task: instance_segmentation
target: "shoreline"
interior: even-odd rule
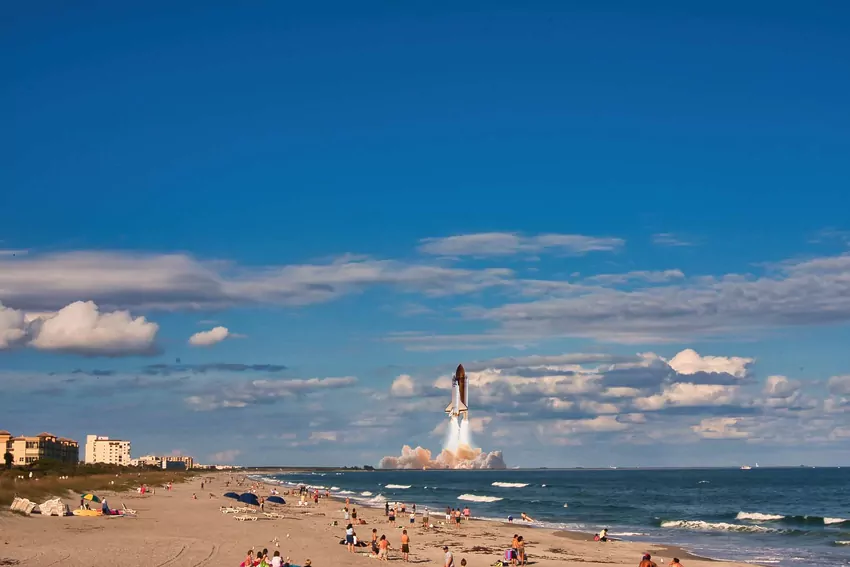
[[[138,495],[135,491],[101,492],[112,508],[122,508],[122,504],[137,511],[137,517],[26,517],[6,512],[0,513],[0,564],[76,567],[112,567],[118,559],[123,567],[233,567],[240,564],[249,549],[276,551],[301,567],[309,557],[314,567],[351,567],[369,565],[369,555],[363,547],[353,554],[338,542],[344,537],[343,497],[320,498],[318,505],[297,506],[298,495],[285,495],[291,487],[255,480],[241,471],[204,473],[166,490],[157,486],[154,494]],[[390,526],[383,510],[352,502],[364,524],[355,526],[359,537],[368,542],[373,529],[391,542],[390,561],[402,561],[398,551],[402,528],[411,534],[411,562],[441,566],[443,544],[452,550],[457,565],[465,557],[470,567],[490,566],[503,556],[515,532],[525,537],[529,558],[535,567],[559,567],[566,563],[590,563],[613,567],[637,565],[643,553],[649,551],[660,567],[664,567],[675,554],[690,567],[746,567],[744,563],[709,560],[679,552],[676,547],[627,541],[595,542],[584,534],[481,519],[452,526],[432,516],[433,528],[424,530],[419,514],[413,526],[406,522]],[[285,505],[266,505],[265,512],[278,512],[280,516],[265,516],[259,512],[222,514],[221,508],[236,502],[222,497],[226,491],[247,492],[253,484],[257,494],[268,496],[273,487],[284,493]],[[62,498],[73,509],[79,506],[79,497]]]
[[[755,563],[747,563],[703,556],[689,550],[680,544],[672,543],[650,542],[617,538],[610,538],[609,542],[601,543],[593,540],[595,533],[585,532],[552,527],[533,523],[509,522],[492,518],[471,517],[469,521],[485,526],[492,526],[496,525],[508,530],[519,531],[526,529],[545,531],[558,538],[566,539],[572,542],[588,543],[595,546],[620,543],[639,546],[654,557],[662,554],[666,557],[675,557],[683,561],[707,562],[717,565],[762,565]],[[383,506],[367,503],[372,497],[364,497],[353,491],[351,495],[330,494],[330,499],[341,503],[345,502],[347,496],[358,505],[373,510],[382,510]],[[256,478],[250,473],[245,477],[268,487],[285,487],[288,491],[295,487],[282,482],[278,483],[269,481],[263,478]],[[422,515],[417,514],[417,526]],[[571,469],[575,470],[591,470],[589,469]],[[436,517],[443,517],[439,513]]]

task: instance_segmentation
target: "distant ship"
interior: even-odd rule
[[[742,470],[751,470],[752,468],[752,467],[748,465],[744,465],[739,468]]]

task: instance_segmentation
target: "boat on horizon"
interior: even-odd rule
[[[744,465],[740,467],[740,470],[751,470],[752,468],[752,467],[748,465]]]

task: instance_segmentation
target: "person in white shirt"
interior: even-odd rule
[[[271,563],[272,567],[281,567],[282,565],[282,560],[280,556],[280,552],[279,551],[275,551]]]

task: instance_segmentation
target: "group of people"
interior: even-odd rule
[[[268,548],[258,551],[255,556],[252,550],[248,550],[246,559],[240,564],[240,567],[291,567],[289,558],[282,559],[279,551],[275,551],[272,556],[269,556]],[[311,559],[305,561],[304,567],[311,567]]]
[[[657,567],[657,565],[652,559],[651,554],[645,553],[642,557],[639,567]],[[679,558],[673,558],[671,562],[669,563],[669,567],[684,567],[680,562]]]

